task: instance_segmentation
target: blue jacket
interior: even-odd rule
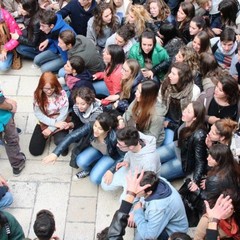
[[[93,15],[92,13],[97,4],[96,4],[95,0],[92,0],[92,3],[90,7],[86,12],[81,5],[78,0],[71,0],[66,6],[61,9],[58,13],[59,14],[64,18],[68,16],[70,17],[71,21],[70,25],[75,31],[78,34],[86,36],[87,29],[87,25],[88,21]]]
[[[48,49],[55,53],[56,53],[60,54],[65,63],[68,59],[67,54],[67,51],[63,51],[58,45],[58,37],[60,33],[66,30],[72,30],[74,33],[74,31],[63,19],[61,15],[57,14],[56,13],[57,19],[57,21],[50,33],[47,36],[47,38],[49,41]]]
[[[161,178],[157,188],[149,197],[145,199],[144,206],[145,211],[141,208],[134,210],[134,220],[136,224],[138,232],[142,239],[157,239],[161,233],[165,230],[169,236],[175,232],[182,232],[186,233],[188,230],[188,222],[184,206],[181,198],[179,194],[175,188],[168,182],[165,179]]]

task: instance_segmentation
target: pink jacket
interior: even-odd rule
[[[4,20],[5,21],[10,33],[14,33],[16,32],[20,35],[22,35],[22,32],[19,27],[12,15],[9,12],[2,8],[0,8],[1,14]],[[4,45],[4,49],[7,49],[5,50],[10,51],[17,47],[19,43],[18,42],[17,40],[11,39]]]
[[[102,72],[99,72],[95,74],[97,79],[104,79],[104,81],[107,87],[110,94],[110,95],[114,95],[121,92],[121,81],[122,75],[121,71],[122,67],[122,64],[119,64],[109,76],[106,76],[106,71]]]

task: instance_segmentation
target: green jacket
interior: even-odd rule
[[[7,212],[3,211],[1,211],[4,215],[7,218],[10,229],[10,233],[9,238],[4,227],[0,227],[0,239],[3,240],[23,240],[25,236],[22,228],[18,221],[16,220],[14,216]]]
[[[152,62],[153,68],[162,63],[169,60],[169,57],[167,51],[161,46],[157,43],[153,51],[152,56]],[[136,59],[138,62],[141,68],[143,68],[145,67],[145,63],[140,46],[140,43],[136,43],[131,47],[128,58],[131,59]],[[161,79],[163,78],[164,74],[164,72],[163,72],[159,71],[161,72],[156,72],[156,75]],[[154,70],[153,72],[155,72]]]

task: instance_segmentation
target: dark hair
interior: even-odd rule
[[[186,16],[186,20],[185,18],[180,24],[179,29],[182,29],[185,25],[186,24],[190,22],[191,20],[195,15],[195,9],[193,4],[189,2],[181,2],[181,3],[179,7],[179,8],[181,7]]]
[[[103,28],[105,25],[105,24],[102,19],[103,12],[107,9],[110,9],[112,14],[112,19],[110,23],[106,25],[113,30],[113,32],[116,32],[118,26],[117,19],[115,15],[115,12],[111,4],[102,1],[98,4],[97,4],[93,12],[94,17],[93,24],[93,28],[95,31],[97,37],[101,36],[103,33]]]
[[[104,112],[100,114],[99,114],[97,118],[96,117],[96,121],[98,121],[102,128],[105,132],[110,131],[112,129],[116,129],[118,125],[118,121],[116,115],[114,114],[112,114],[108,112]]]
[[[33,38],[34,30],[34,26],[39,17],[40,12],[40,8],[38,2],[38,0],[21,0],[21,4],[23,9],[28,12],[29,22],[27,29],[27,33],[28,39],[29,40],[31,41]]]
[[[79,74],[82,73],[85,69],[85,63],[83,59],[81,58],[83,57],[77,56],[73,56],[69,58],[69,61],[71,65],[72,69],[74,69],[78,75]]]
[[[123,141],[128,147],[131,146],[137,146],[137,145],[139,142],[140,136],[138,131],[135,127],[131,126],[128,126],[121,129],[117,130],[117,138],[119,141]]]
[[[140,85],[141,84],[142,89],[140,98],[140,102],[135,100],[133,106],[132,111],[132,115],[135,122],[138,130],[141,131],[147,130],[151,122],[153,115],[154,115],[155,105],[157,101],[158,93],[158,87],[156,82],[152,80],[146,80],[139,84]]]
[[[227,102],[231,105],[236,104],[238,102],[239,98],[239,94],[238,83],[232,76],[227,73],[224,73],[218,76],[218,80],[222,85],[222,89],[226,96],[227,100]]]
[[[74,46],[76,42],[76,38],[75,33],[71,30],[65,30],[61,32],[60,31],[59,38],[67,45],[72,44],[70,45]]]
[[[171,235],[169,237],[170,240],[192,240],[192,239],[188,234],[179,232],[176,232]]]
[[[133,25],[129,23],[127,23],[125,24],[118,29],[116,33],[126,42],[132,38],[135,37],[135,29]]]
[[[86,103],[90,105],[94,102],[95,102],[95,96],[96,98],[94,91],[91,89],[87,87],[80,87],[82,88],[78,88],[73,91],[73,96],[74,102],[76,102],[76,98],[79,97],[83,99]]]
[[[108,240],[108,233],[109,227],[107,227],[104,229],[99,233],[97,233],[97,240]]]
[[[218,9],[221,14],[221,20],[223,25],[227,25],[232,26],[236,25],[236,22],[237,14],[239,10],[239,4],[237,0],[223,0],[219,3],[218,8]]]
[[[34,232],[38,238],[40,240],[49,240],[52,236],[55,230],[55,222],[53,214],[48,210],[42,210],[37,213],[36,219],[33,226]]]
[[[220,41],[223,42],[231,41],[235,42],[236,38],[236,35],[234,29],[230,28],[231,27],[228,27],[224,28],[220,35]]]
[[[173,63],[169,71],[170,72],[172,68],[176,68],[178,70],[179,80],[177,84],[173,86],[171,84],[172,92],[181,92],[189,83],[193,82],[193,80],[192,71],[188,64],[184,63],[176,62],[174,63]],[[170,80],[167,73],[167,75],[165,79],[162,84],[161,93],[163,97],[163,99],[165,102],[167,97],[169,97],[165,94],[167,93],[166,90],[170,84]]]
[[[199,38],[200,42],[200,49],[198,53],[200,54],[200,53],[208,51],[210,48],[211,47],[210,40],[208,33],[204,31],[201,31],[195,35],[195,39],[196,37]]]
[[[143,175],[142,180],[140,182],[140,186],[144,186],[145,185],[150,184],[151,186],[145,189],[144,192],[146,193],[150,191],[152,191],[152,194],[157,188],[158,184],[160,180],[156,173],[155,173],[152,171],[145,171]]]
[[[110,62],[107,66],[107,74],[105,75],[109,76],[115,69],[119,64],[123,64],[125,60],[125,54],[122,48],[116,44],[112,44],[107,46],[107,50],[109,53],[111,57],[111,64]]]
[[[182,128],[179,134],[179,136],[178,143],[180,148],[185,144],[184,141],[186,139],[192,135],[195,131],[199,129],[203,129],[205,130],[206,128],[204,124],[205,114],[205,108],[203,104],[199,102],[195,101],[192,102],[188,104],[192,104],[194,112],[194,116],[196,119],[192,122],[190,126]]]
[[[141,35],[139,39],[140,47],[143,54],[143,55],[145,54],[144,51],[143,52],[141,45],[142,47],[142,39],[144,38],[151,39],[153,42],[153,48],[150,52],[149,54],[151,57],[154,47],[155,49],[156,43],[156,39],[155,35],[153,31],[149,29],[146,29]]]
[[[212,53],[204,52],[200,54],[200,72],[203,78],[208,77],[206,76],[212,73],[217,69],[219,65],[214,56]]]
[[[191,20],[191,22],[194,22],[198,28],[202,28],[203,31],[206,27],[206,22],[203,16],[194,16]]]
[[[55,25],[57,21],[57,17],[56,13],[52,10],[42,10],[39,15],[39,18],[40,22],[49,26],[53,24],[54,25]]]
[[[163,39],[162,39],[165,46],[171,39],[172,39],[176,37],[178,37],[178,33],[175,25],[171,23],[165,23],[161,24],[161,25],[159,30],[161,35],[163,35]]]

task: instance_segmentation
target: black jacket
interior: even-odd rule
[[[187,139],[185,141],[185,148],[181,150],[181,158],[183,171],[187,174],[193,173],[193,179],[197,184],[200,183],[202,176],[206,174],[207,166],[207,148],[205,142],[206,137],[207,135],[206,131],[202,129],[198,129]]]

